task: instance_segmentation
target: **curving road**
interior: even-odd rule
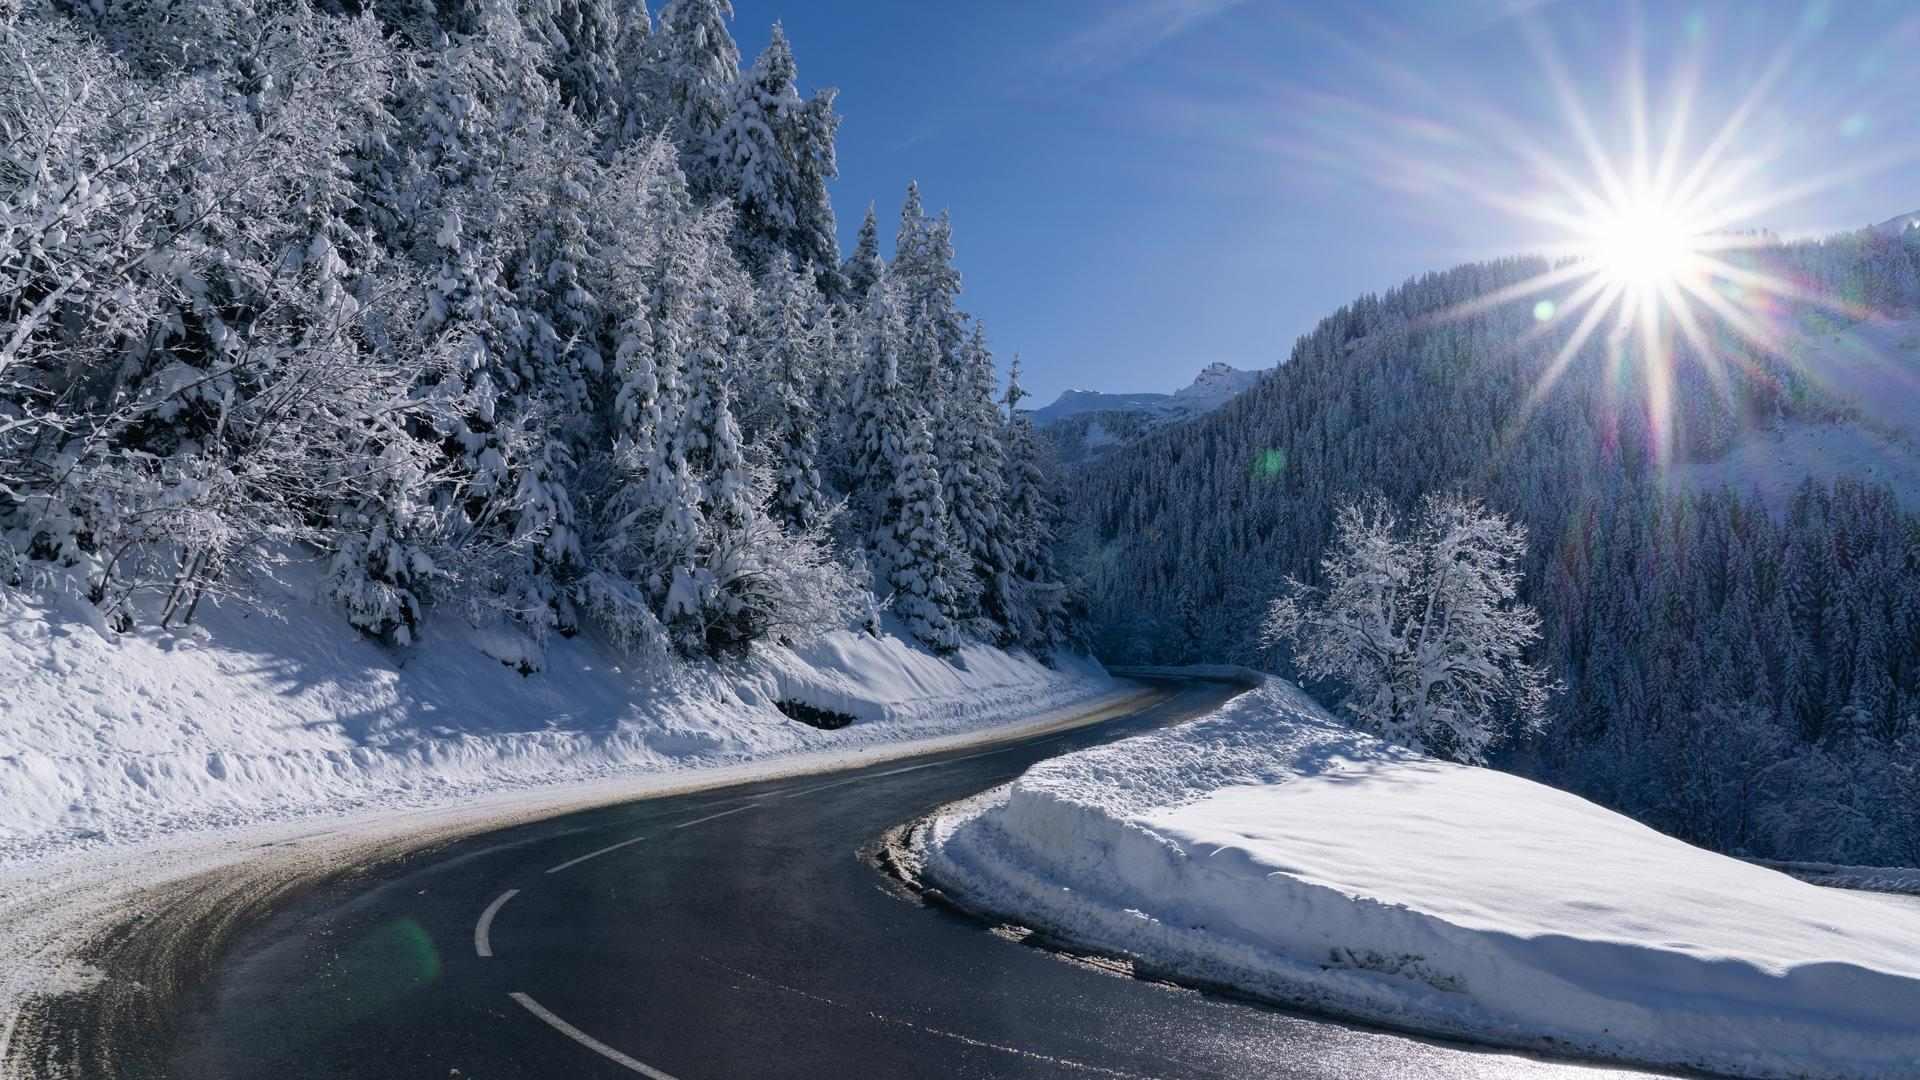
[[[312,892],[238,937],[187,1011],[164,1073],[177,1078],[326,1078],[700,1080],[724,1077],[1598,1077],[1610,1071],[1420,1040],[1157,985],[1016,942],[1014,935],[925,904],[874,868],[863,854],[889,828],[1010,778],[1043,757],[1191,717],[1235,692],[1198,684],[1116,721],[1000,746],[604,808],[485,835]]]

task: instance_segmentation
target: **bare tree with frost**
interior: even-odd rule
[[[1287,593],[1270,605],[1262,638],[1268,645],[1289,643],[1297,667],[1308,678],[1339,680],[1350,690],[1345,705],[1364,726],[1392,740],[1468,763],[1478,763],[1511,729],[1538,730],[1544,725],[1549,686],[1545,670],[1526,661],[1525,653],[1539,636],[1540,618],[1532,607],[1515,602],[1528,541],[1526,530],[1474,500],[1456,494],[1427,496],[1410,532],[1402,530],[1395,511],[1379,496],[1346,505],[1337,513],[1335,545],[1320,563],[1325,586],[1317,590],[1290,578]]]

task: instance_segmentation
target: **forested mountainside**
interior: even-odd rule
[[[1051,555],[1055,509],[1040,447],[1025,420],[1008,418],[982,328],[960,309],[950,223],[909,187],[889,262],[871,209],[850,259],[840,261],[827,185],[836,174],[834,91],[800,96],[794,54],[782,33],[743,71],[726,0],[671,0],[654,20],[641,0],[177,0],[0,4],[0,328],[0,581],[20,587],[71,573],[113,621],[189,622],[203,594],[247,595],[250,573],[299,549],[327,559],[326,591],[356,627],[402,645],[432,631],[436,607],[513,622],[536,636],[593,626],[641,654],[714,656],[884,617],[941,651],[969,638],[1049,650],[1071,633]]]
[[[1259,617],[1288,574],[1312,582],[1339,503],[1371,490],[1406,508],[1427,491],[1461,489],[1524,523],[1532,534],[1525,589],[1544,617],[1543,659],[1566,685],[1547,733],[1508,748],[1507,765],[1591,796],[1692,841],[1761,856],[1911,864],[1920,861],[1920,517],[1902,511],[1888,489],[1850,480],[1802,487],[1782,514],[1742,490],[1695,490],[1675,480],[1675,465],[1718,457],[1744,432],[1787,422],[1851,422],[1851,412],[1794,360],[1800,332],[1832,321],[1833,313],[1773,301],[1777,349],[1720,326],[1705,357],[1676,336],[1672,365],[1649,369],[1633,343],[1596,335],[1554,380],[1544,378],[1567,335],[1542,331],[1533,302],[1461,307],[1542,273],[1546,263],[1518,258],[1428,275],[1342,308],[1299,341],[1286,365],[1215,414],[1116,451],[1084,470],[1072,495],[1100,652],[1110,660],[1281,662],[1259,651]],[[1743,254],[1749,266],[1883,318],[1920,309],[1920,235],[1869,231]]]

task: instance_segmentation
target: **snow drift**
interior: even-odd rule
[[[1483,1041],[1762,1076],[1894,1077],[1920,1071],[1920,913],[1814,885],[1680,843],[1584,800],[1507,774],[1427,759],[1346,728],[1289,685],[1272,680],[1208,719],[1043,762],[998,794],[950,809],[929,830],[926,873],[964,903],[1018,919],[1086,946],[1115,950],[1182,978],[1400,1026]]]
[[[280,614],[202,606],[200,627],[115,634],[79,598],[0,589],[0,862],[83,846],[142,841],[164,833],[356,809],[419,806],[486,791],[652,770],[714,767],[778,755],[833,750],[964,731],[1072,705],[1118,689],[1097,663],[1068,660],[1050,669],[1031,657],[975,645],[943,659],[898,638],[836,632],[805,646],[760,648],[741,666],[637,670],[614,648],[587,638],[551,640],[543,653],[510,629],[466,627],[452,612],[436,622],[436,636],[409,649],[388,649],[354,631],[333,607],[316,602],[313,568],[295,566],[290,580],[260,583],[262,606]],[[854,716],[848,727],[828,732],[785,718],[774,703],[795,702]],[[537,658],[543,670],[524,676],[520,668]]]

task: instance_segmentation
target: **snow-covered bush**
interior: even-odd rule
[[[1424,500],[1412,531],[1403,530],[1393,509],[1378,495],[1347,505],[1337,514],[1335,543],[1320,563],[1325,586],[1317,590],[1292,579],[1287,594],[1272,602],[1263,634],[1268,645],[1290,644],[1295,665],[1310,679],[1337,679],[1347,687],[1346,708],[1367,728],[1401,743],[1468,763],[1484,762],[1488,749],[1514,730],[1531,731],[1543,727],[1549,690],[1547,672],[1525,660],[1526,649],[1539,637],[1539,616],[1516,599],[1527,532],[1475,500],[1456,495],[1433,495]]]

